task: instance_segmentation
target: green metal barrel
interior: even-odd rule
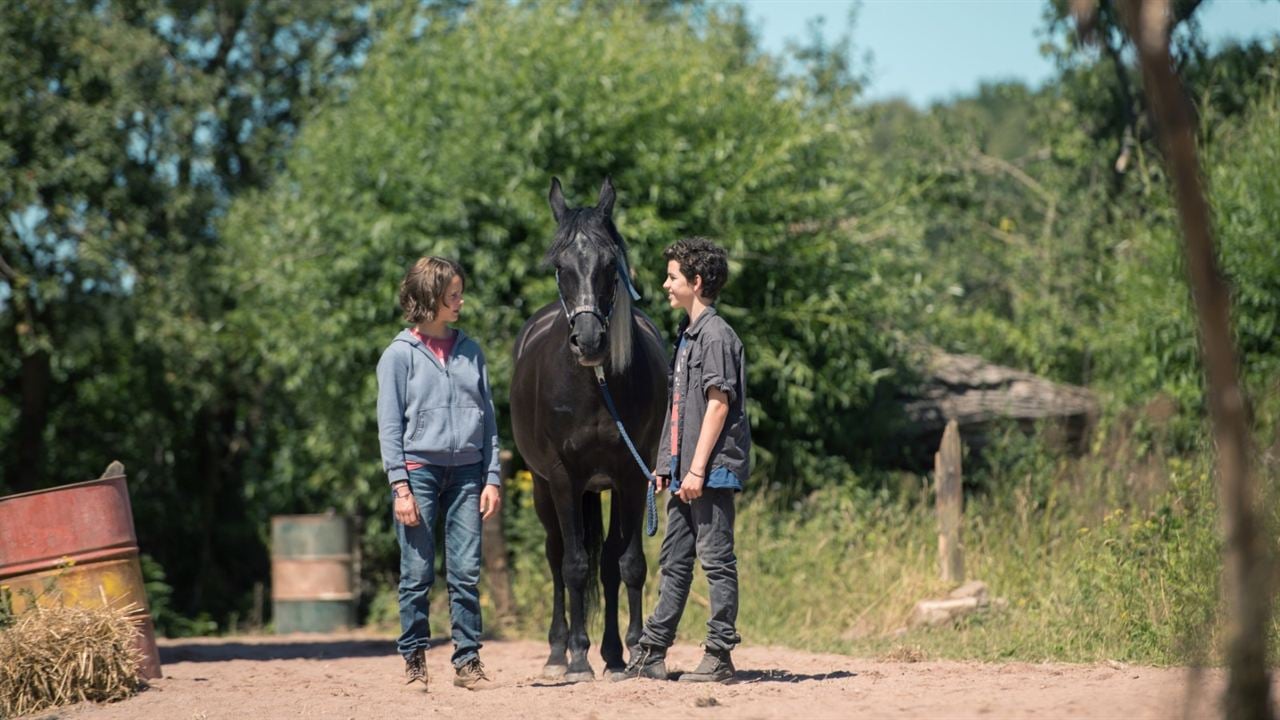
[[[353,554],[354,532],[349,518],[333,514],[276,516],[272,518],[272,590],[274,630],[278,633],[315,632],[331,632],[349,629],[355,626],[355,579],[353,575]]]

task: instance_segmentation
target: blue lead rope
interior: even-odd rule
[[[646,525],[645,529],[648,536],[655,536],[657,529],[657,516],[655,492],[656,481],[651,474],[650,470],[641,458],[625,429],[611,397],[607,384],[602,366],[596,366],[594,370],[598,384],[601,389],[607,408],[613,418],[621,436],[631,453],[642,473],[647,479],[646,506]]]

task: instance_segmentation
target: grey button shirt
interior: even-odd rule
[[[744,348],[735,332],[713,307],[708,307],[691,326],[686,315],[680,327],[670,369],[667,410],[659,447],[658,468],[664,470],[669,462],[672,466],[671,491],[677,491],[681,480],[690,468],[708,403],[706,391],[714,386],[727,394],[729,408],[724,427],[712,451],[706,470],[706,487],[740,489],[749,473],[750,429],[745,410],[746,392]],[[671,448],[671,408],[673,389],[678,381],[681,390],[677,433],[679,448]],[[682,351],[679,341],[682,337],[686,343]]]

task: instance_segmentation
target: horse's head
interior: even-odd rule
[[[622,372],[629,361],[631,349],[631,288],[627,275],[625,245],[612,220],[615,193],[611,181],[606,177],[595,207],[567,208],[558,178],[552,178],[549,200],[558,228],[545,260],[555,268],[560,299],[568,322],[570,349],[580,365],[591,367],[601,365],[609,355],[614,372]]]

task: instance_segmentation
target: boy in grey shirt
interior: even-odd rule
[[[704,237],[682,239],[663,251],[668,262],[665,287],[670,305],[685,311],[678,334],[669,383],[668,413],[661,438],[656,475],[659,491],[669,485],[673,494],[667,503],[668,523],[660,554],[660,592],[657,606],[646,622],[638,650],[633,652],[626,676],[666,679],[665,653],[672,644],[690,590],[695,556],[701,563],[710,587],[711,614],[703,659],[694,671],[681,674],[680,682],[723,682],[734,677],[731,650],[742,640],[735,629],[738,606],[738,577],[734,544],[735,496],[749,472],[750,430],[745,411],[745,358],[741,340],[713,306],[728,276],[727,252]]]

